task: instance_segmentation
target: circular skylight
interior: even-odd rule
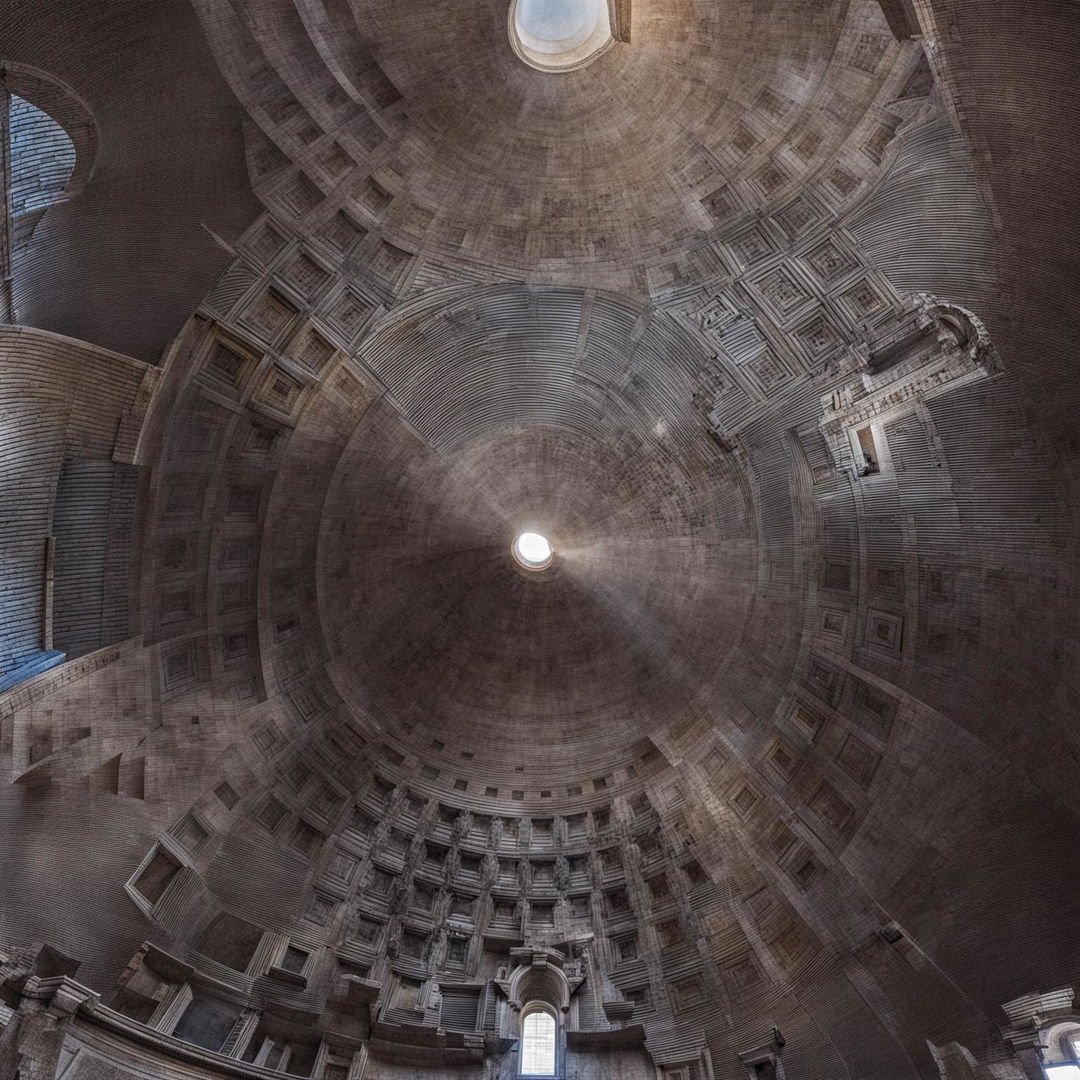
[[[543,535],[532,532],[524,532],[517,537],[512,548],[514,556],[520,565],[531,570],[540,570],[546,568],[552,562],[553,552],[550,543]]]
[[[512,0],[510,14],[510,35],[512,44],[519,57],[531,66],[548,71],[565,71],[582,67],[612,43],[610,17],[606,0]]]

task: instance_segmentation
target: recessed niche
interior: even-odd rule
[[[159,846],[153,856],[135,882],[133,887],[153,905],[159,900],[180,868],[180,862]]]
[[[262,938],[262,929],[228,913],[222,913],[217,916],[204,932],[196,947],[202,954],[223,965],[236,971],[245,971],[251,961]]]

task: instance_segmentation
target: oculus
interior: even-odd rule
[[[557,72],[576,70],[588,64],[613,44],[611,21],[607,0],[511,0],[508,28],[512,48],[522,61],[539,70]]]
[[[547,538],[540,534],[532,532],[523,532],[515,540],[512,547],[512,552],[515,559],[520,565],[529,570],[543,570],[551,564],[553,557],[553,550]]]

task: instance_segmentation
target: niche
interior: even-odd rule
[[[156,904],[180,869],[181,863],[162,847],[158,846],[149,861],[133,883],[134,887],[151,905]]]
[[[228,913],[221,913],[208,927],[198,942],[198,951],[212,960],[236,971],[245,971],[251,962],[262,939],[262,929]]]
[[[890,459],[883,431],[876,425],[868,423],[852,430],[850,437],[856,475],[863,477],[878,475],[888,470]]]
[[[173,1032],[174,1037],[212,1051],[220,1051],[240,1014],[240,1007],[208,994],[195,990],[191,1001]]]

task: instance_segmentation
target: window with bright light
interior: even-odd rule
[[[510,39],[515,52],[528,65],[548,72],[571,71],[585,66],[613,44],[611,19],[607,0],[511,0],[509,22]]]
[[[522,1023],[521,1061],[520,1076],[554,1077],[556,1067],[556,1021],[549,1012],[538,1010],[526,1015]]]
[[[517,537],[512,547],[514,557],[520,565],[529,570],[542,570],[549,566],[553,559],[553,550],[549,541],[543,535],[532,532],[524,532]]]

